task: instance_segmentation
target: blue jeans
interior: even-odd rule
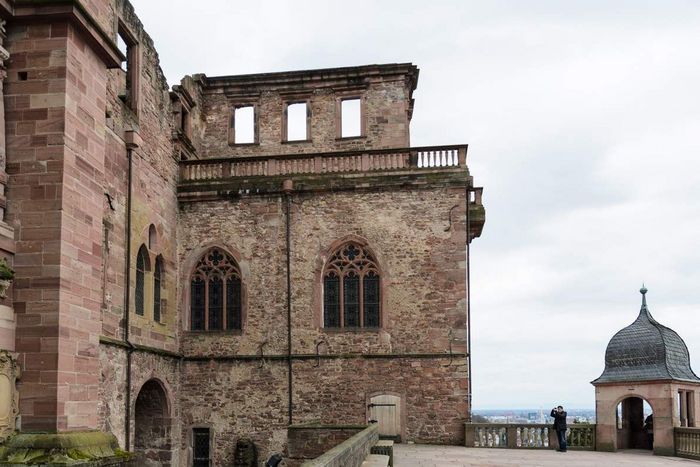
[[[564,451],[568,450],[567,449],[566,434],[566,430],[565,429],[563,430],[555,430],[557,431],[557,435],[559,447],[559,450]]]

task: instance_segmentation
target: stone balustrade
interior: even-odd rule
[[[686,427],[674,427],[674,438],[675,452],[676,456],[700,460],[700,428],[692,427],[694,428]]]
[[[466,166],[467,145],[455,145],[451,146],[439,146],[334,152],[259,156],[248,156],[225,158],[185,160],[180,162],[180,183],[218,180],[241,177],[257,177],[318,174],[414,170],[449,169]]]
[[[557,447],[556,434],[549,424],[526,424],[466,423],[465,428],[465,445],[469,447],[525,449],[553,449]],[[570,449],[584,449],[593,450],[595,446],[595,424],[577,424],[570,425],[567,431],[567,441]]]

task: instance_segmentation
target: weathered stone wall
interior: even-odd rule
[[[293,459],[313,459],[319,456],[362,431],[366,426],[361,425],[353,426],[331,425],[323,425],[319,423],[308,423],[310,424],[295,425],[288,427],[288,458]]]
[[[381,192],[353,192],[295,196],[292,203],[291,228],[294,352],[314,354],[316,340],[322,337],[328,342],[328,353],[362,352],[403,353],[447,352],[450,329],[453,336],[453,351],[464,351],[466,320],[465,286],[466,266],[464,215],[465,191],[458,188],[437,188]],[[186,332],[182,335],[182,349],[185,354],[209,355],[256,354],[261,342],[266,340],[265,353],[286,353],[286,266],[284,202],[281,198],[250,197],[235,201],[215,201],[184,205],[181,211],[179,245],[182,267],[182,280],[189,284],[189,272],[208,245],[219,245],[229,250],[239,262],[246,292],[243,334]],[[383,326],[379,329],[339,332],[321,328],[320,273],[333,245],[345,239],[361,239],[376,254],[382,272],[383,308]],[[189,288],[183,286],[180,301],[183,311],[183,327],[187,330],[189,319]],[[453,205],[451,229],[444,231],[450,224],[450,212]]]
[[[376,425],[370,425],[362,431],[353,436],[340,444],[314,459],[301,464],[305,467],[360,467],[369,454],[372,447],[378,440],[378,430]],[[289,463],[293,466],[297,464],[293,460]]]
[[[300,76],[282,81],[273,73],[240,84],[224,82],[224,78],[205,79],[202,91],[203,107],[206,123],[195,130],[193,140],[201,157],[215,157],[298,153],[403,147],[409,146],[409,130],[412,83],[406,77],[407,67],[399,72],[394,70],[370,78],[359,76],[355,70],[335,73],[331,72],[310,71],[306,77]],[[302,99],[308,100],[311,112],[309,141],[283,142],[283,115],[285,102],[296,102]],[[256,105],[259,134],[259,144],[231,145],[229,138],[232,108],[241,105]],[[365,130],[363,137],[341,138],[337,125],[338,97],[361,97],[364,102],[363,106]]]
[[[460,444],[467,413],[467,371],[464,359],[466,327],[464,189],[437,187],[390,191],[348,192],[295,195],[292,202],[291,246],[293,349],[294,422],[319,420],[327,424],[366,424],[369,398],[378,394],[396,394],[403,400],[405,416],[403,430],[407,440]],[[182,407],[185,424],[213,427],[216,465],[226,465],[238,436],[252,437],[265,457],[284,450],[284,433],[287,419],[286,349],[285,203],[281,197],[245,197],[235,201],[223,200],[182,205],[178,236],[183,285],[180,298],[183,319],[182,352],[186,357],[215,356],[217,360],[187,361],[183,364]],[[321,325],[320,272],[332,246],[345,239],[363,241],[376,255],[383,276],[382,328],[344,331],[325,329]],[[246,289],[243,333],[187,331],[189,318],[188,273],[202,253],[213,244],[227,249],[238,260]],[[319,338],[327,342],[321,346],[322,359],[304,358],[299,354],[314,355]],[[462,358],[448,359],[450,331],[453,352],[462,352]],[[256,358],[264,341],[264,364]]]

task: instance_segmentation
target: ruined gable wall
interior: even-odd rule
[[[338,93],[331,85],[309,81],[295,87],[293,92],[274,85],[262,85],[252,88],[240,88],[204,87],[202,109],[206,119],[204,127],[199,129],[200,136],[196,141],[199,155],[204,158],[217,157],[298,153],[405,147],[409,145],[409,123],[410,87],[402,75],[370,79],[363,90],[341,91],[348,83],[338,83]],[[364,108],[366,124],[366,133],[364,137],[340,139],[336,126],[336,99],[342,95],[362,96],[365,103]],[[298,142],[283,142],[282,137],[284,102],[308,98],[311,111],[310,141]],[[259,144],[229,145],[229,132],[231,110],[235,105],[257,104],[259,134]]]

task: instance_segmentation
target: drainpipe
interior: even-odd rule
[[[470,182],[466,189],[466,270],[467,292],[467,355],[468,377],[468,392],[467,399],[469,411],[468,412],[468,422],[472,422],[472,372],[471,357],[472,353],[471,342],[471,303],[470,292],[471,288],[470,283],[470,234],[470,213],[471,195],[473,188]]]
[[[131,250],[132,187],[133,149],[127,145],[127,158],[128,162],[127,185],[125,222],[126,227],[125,268],[124,317],[123,322],[124,323],[123,336],[124,340],[128,347],[127,352],[126,377],[125,414],[125,450],[129,452],[131,438],[130,433],[131,413],[130,415],[131,397],[131,372],[133,345],[129,342],[130,316],[129,310],[130,306],[130,280],[131,272],[130,268]]]
[[[288,424],[291,425],[293,420],[293,396],[292,391],[293,387],[292,366],[292,334],[291,311],[291,238],[290,230],[291,218],[291,196],[293,188],[293,181],[288,179],[283,182],[283,188],[286,204],[285,208],[286,228],[286,270],[287,292],[287,353],[288,375]]]

